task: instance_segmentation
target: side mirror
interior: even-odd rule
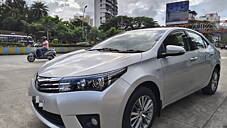
[[[182,55],[186,53],[186,50],[182,47],[174,45],[167,45],[166,49],[166,53],[164,53],[164,56],[175,56]]]

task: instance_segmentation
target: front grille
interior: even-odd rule
[[[40,92],[53,93],[59,93],[59,82],[60,78],[55,78],[43,77],[37,76],[36,80],[35,81],[35,85],[38,91],[39,90]]]
[[[61,128],[65,128],[63,121],[60,115],[55,114],[48,112],[44,110],[40,107],[39,106],[37,102],[36,104],[34,100],[32,101],[35,108],[40,115],[47,120],[57,126]]]

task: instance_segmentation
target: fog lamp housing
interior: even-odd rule
[[[83,128],[101,128],[100,123],[100,118],[98,114],[93,114],[89,115],[78,115],[76,116],[78,119],[80,123]]]

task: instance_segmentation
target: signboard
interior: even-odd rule
[[[181,24],[183,24],[188,23],[189,15],[189,1],[181,1],[183,2],[168,3],[166,9],[166,25]]]

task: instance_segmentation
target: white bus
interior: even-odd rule
[[[25,44],[27,47],[27,45],[31,45],[35,43],[32,37],[30,36],[15,35],[10,35],[0,34],[0,42],[17,42]]]

